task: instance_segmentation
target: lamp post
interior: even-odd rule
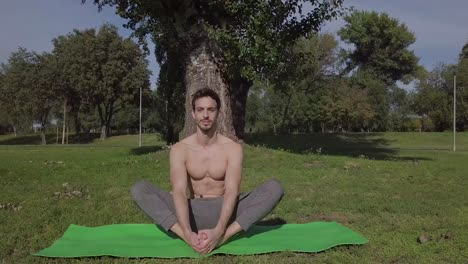
[[[140,87],[139,92],[140,92],[140,96],[139,111],[139,147],[143,146],[142,145],[142,87]]]
[[[453,93],[453,150],[455,153],[456,149],[456,75],[454,75]]]

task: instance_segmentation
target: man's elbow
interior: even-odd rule
[[[233,197],[237,197],[239,194],[239,188],[226,188],[224,193],[224,197],[226,198]]]
[[[187,199],[187,194],[185,189],[174,188],[172,192],[174,198],[178,198]]]

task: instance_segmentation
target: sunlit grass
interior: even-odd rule
[[[284,186],[286,194],[270,218],[280,218],[289,223],[303,223],[313,221],[338,221],[367,237],[370,242],[362,246],[339,247],[316,254],[303,254],[287,252],[250,256],[216,256],[201,260],[178,259],[174,260],[113,258],[109,257],[69,259],[55,259],[35,257],[30,254],[50,245],[59,238],[70,224],[93,226],[117,223],[150,223],[149,219],[133,205],[128,190],[137,179],[146,178],[165,189],[169,189],[168,153],[157,136],[144,136],[144,148],[137,148],[138,135],[112,137],[103,142],[97,139],[86,145],[46,147],[40,146],[0,146],[0,205],[9,203],[17,209],[0,209],[0,263],[153,263],[157,262],[180,263],[202,262],[207,263],[409,263],[464,263],[468,258],[468,180],[468,151],[451,152],[450,133],[386,133],[365,135],[319,135],[250,137],[245,148],[244,174],[242,189],[246,191],[275,176]],[[467,133],[459,135],[459,149],[467,149]],[[421,234],[432,239],[423,245],[416,241]],[[424,150],[425,146],[437,146],[448,150]],[[65,196],[72,190],[81,191],[81,196]]]

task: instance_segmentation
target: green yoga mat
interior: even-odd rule
[[[81,257],[96,256],[135,257],[178,258],[180,257],[195,258],[201,257],[180,239],[171,234],[164,231],[153,224],[117,224],[97,227],[84,227],[71,224],[62,237],[50,247],[33,254],[37,256],[54,257]],[[305,224],[288,224],[273,226],[254,226],[250,228],[249,232],[236,235],[227,243],[208,255],[221,254],[246,255],[282,251],[309,252],[319,252],[338,245],[365,244],[368,240],[350,229],[336,222],[313,222]]]

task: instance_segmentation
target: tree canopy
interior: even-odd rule
[[[344,17],[346,23],[344,27],[339,30],[338,34],[345,43],[353,45],[353,49],[345,52],[348,72],[355,70],[366,71],[376,76],[389,85],[399,80],[403,80],[405,76],[414,75],[417,69],[418,59],[409,48],[416,40],[414,33],[410,32],[406,25],[393,18],[389,17],[386,13],[381,13],[365,11],[356,11],[351,14]]]
[[[220,0],[206,1],[174,0],[145,0],[141,1],[127,0],[93,0],[101,8],[107,5],[116,7],[119,15],[128,20],[126,26],[134,30],[134,35],[138,37],[144,42],[146,35],[150,35],[157,46],[161,44],[167,48],[173,48],[179,52],[187,54],[202,43],[211,40],[212,45],[217,45],[221,50],[223,59],[230,73],[235,75],[240,73],[246,77],[254,78],[256,73],[263,72],[281,62],[280,56],[285,47],[293,43],[297,38],[319,30],[323,22],[336,17],[342,13],[341,0],[335,1],[306,0],[298,1],[266,1],[262,0],[242,1],[224,1]]]
[[[342,0],[333,1],[323,0],[297,1],[267,1],[263,0],[245,1],[215,1],[163,0],[154,1],[148,0],[139,1],[131,0],[93,0],[101,8],[108,5],[116,7],[118,15],[129,20],[126,26],[134,30],[134,34],[143,42],[148,34],[156,44],[156,54],[167,53],[170,65],[172,59],[182,63],[185,92],[185,115],[184,136],[193,133],[196,127],[190,116],[190,96],[198,89],[209,86],[220,94],[224,103],[219,125],[220,132],[234,139],[242,139],[245,121],[245,108],[248,91],[255,78],[277,72],[286,62],[284,48],[294,43],[297,38],[318,31],[323,22],[340,15]],[[176,53],[178,57],[170,56]]]
[[[105,138],[109,133],[113,115],[126,106],[127,103],[137,101],[140,87],[147,92],[149,88],[149,70],[143,53],[131,39],[124,39],[118,35],[117,27],[109,25],[104,25],[96,33],[94,29],[80,31],[76,30],[71,34],[54,39],[54,48],[53,52],[59,60],[62,71],[63,92],[65,97],[70,100],[70,103],[85,104],[89,108],[97,110],[102,130],[101,138]]]
[[[124,39],[119,36],[115,26],[104,25],[97,32],[93,29],[85,30],[76,30],[65,36],[60,36],[53,40],[54,48],[52,53],[37,54],[21,48],[12,53],[7,64],[2,66],[0,92],[0,107],[3,114],[0,118],[9,124],[15,132],[24,130],[28,131],[34,122],[40,126],[43,133],[42,141],[45,145],[45,133],[53,115],[55,122],[66,121],[62,111],[71,112],[75,120],[75,131],[80,133],[80,114],[86,113],[86,120],[93,120],[92,116],[97,114],[103,138],[111,131],[112,119],[115,114],[129,105],[137,105],[140,88],[144,93],[149,94],[149,74],[148,66],[143,53],[137,44],[130,39]]]

